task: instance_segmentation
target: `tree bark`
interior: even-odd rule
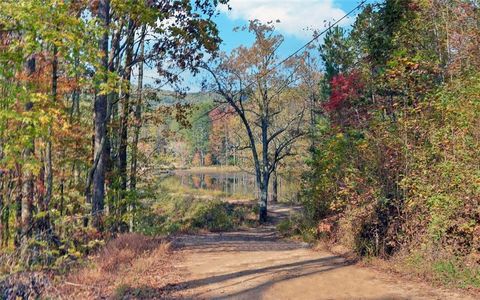
[[[31,168],[27,168],[22,172],[24,176],[22,188],[21,209],[21,232],[22,236],[26,237],[30,230],[32,220],[32,216],[34,196],[34,175]],[[25,162],[30,162],[33,158],[35,142],[34,137],[31,137],[29,143],[25,147],[23,154],[23,158]],[[27,61],[26,72],[29,79],[33,75],[36,69],[36,61],[34,56],[31,56]],[[25,111],[27,112],[33,110],[33,103],[29,100],[25,105]]]
[[[3,246],[4,236],[4,220],[3,216],[4,208],[4,192],[5,192],[4,188],[5,182],[4,173],[0,171],[0,181],[1,179],[0,188],[0,250]],[[0,157],[2,156],[0,152]]]
[[[133,136],[132,149],[131,159],[130,176],[130,190],[135,192],[137,183],[138,145],[142,120],[143,87],[144,58],[145,46],[144,40],[146,33],[146,26],[144,25],[141,32],[140,49],[140,55],[138,76],[137,97],[135,105],[134,118]],[[133,233],[135,214],[135,203],[130,203],[130,210],[131,216],[129,224],[129,231]]]
[[[259,220],[262,224],[267,221],[268,201],[268,192],[270,173],[270,162],[268,154],[269,154],[268,130],[269,128],[269,100],[267,94],[267,87],[262,86],[267,84],[264,81],[263,84],[259,84],[259,88],[261,85],[264,89],[259,91],[262,95],[262,99],[261,126],[262,157],[262,169],[263,183],[261,186],[261,199],[259,215]]]
[[[44,205],[46,209],[51,201],[53,186],[53,181],[52,146],[52,129],[51,124],[48,129],[48,138],[46,148],[46,164],[45,168],[46,186],[46,193],[44,201],[45,201]],[[52,76],[52,100],[54,104],[57,100],[58,67],[57,47],[53,46]]]
[[[123,192],[125,192],[127,188],[127,155],[128,125],[128,121],[130,109],[130,104],[131,86],[130,82],[131,78],[131,73],[132,69],[131,66],[133,58],[134,36],[134,22],[130,20],[128,28],[128,33],[126,44],[125,72],[123,79],[127,82],[127,86],[122,104],[122,110],[120,130],[119,138],[120,138],[118,158],[118,164],[120,179],[120,187]],[[123,194],[121,197],[123,198]]]
[[[261,193],[260,197],[259,210],[259,221],[264,224],[267,220],[267,211],[268,191],[268,181],[269,180],[265,181],[265,178],[263,183],[260,187]]]
[[[15,228],[14,245],[16,249],[21,245],[20,238],[22,234],[22,203],[22,192],[23,191],[19,190],[16,195],[15,200],[15,208],[16,206],[15,213]],[[16,174],[18,175],[19,182],[18,183],[20,187],[22,184],[21,175],[20,173]]]
[[[3,247],[4,243],[4,239],[6,235],[4,232],[6,233],[4,224],[5,224],[4,219],[4,212],[6,212],[8,208],[8,204],[6,200],[8,193],[8,188],[10,184],[6,184],[7,180],[7,172],[2,170],[1,172],[0,170],[0,249]],[[4,157],[3,148],[3,139],[4,138],[0,137],[0,159],[1,161]]]
[[[276,169],[273,173],[273,175],[272,180],[273,178],[272,187],[272,203],[277,203],[278,201],[278,177]]]
[[[94,143],[94,157],[99,157],[98,162],[93,174],[93,192],[92,205],[93,225],[98,229],[102,229],[102,218],[104,206],[105,186],[105,169],[108,158],[106,156],[105,146],[107,114],[107,95],[105,92],[101,92],[95,99],[94,108],[94,132],[95,136]],[[109,22],[110,0],[100,0],[98,6],[98,17],[102,24],[104,31],[103,35],[99,43],[99,47],[102,54],[102,72],[107,72],[108,68],[108,32]],[[103,83],[107,83],[107,75],[106,73],[102,75],[103,77]]]
[[[137,179],[138,149],[138,145],[141,126],[142,120],[141,121],[142,113],[143,91],[143,83],[144,61],[144,40],[146,32],[146,26],[143,26],[142,28],[140,50],[139,69],[138,73],[137,100],[135,105],[134,120],[134,131],[133,136],[131,165],[130,178],[130,190],[136,190]]]
[[[72,94],[72,104],[70,112],[70,120],[72,123],[74,119],[79,121],[80,117],[80,93],[79,82],[80,78],[78,69],[80,64],[80,62],[79,53],[75,51],[74,54],[74,61],[73,65],[74,69],[75,87]]]

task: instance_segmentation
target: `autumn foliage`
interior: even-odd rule
[[[400,271],[417,274],[428,279],[461,286],[480,287],[480,246],[478,235],[480,229],[479,206],[479,164],[480,72],[478,39],[480,39],[478,5],[477,1],[391,1],[366,6],[359,15],[351,31],[331,30],[325,36],[325,43],[320,47],[322,59],[327,67],[322,84],[324,100],[318,119],[309,171],[305,175],[305,190],[303,198],[308,218],[314,224],[319,235],[353,250],[360,256],[376,256],[399,262]]]
[[[360,75],[357,71],[353,71],[348,74],[341,74],[335,75],[332,79],[330,83],[330,88],[331,90],[328,102],[326,102],[324,106],[327,111],[333,111],[338,110],[345,106],[349,105],[349,102],[352,102],[362,96],[362,92],[364,85],[362,79]]]

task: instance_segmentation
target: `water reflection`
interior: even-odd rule
[[[178,178],[182,186],[190,188],[220,191],[227,195],[231,195],[240,194],[254,197],[256,192],[256,182],[254,176],[244,172],[228,173],[210,173],[206,174],[202,173],[197,173],[179,172],[171,175]]]
[[[223,196],[234,196],[244,198],[256,198],[258,195],[257,185],[254,175],[244,172],[221,172],[215,173],[211,172],[207,173],[192,173],[188,171],[177,171],[162,178],[161,183],[165,186],[171,189],[178,189],[175,187],[183,187],[189,189],[199,190],[199,195],[201,190],[217,192],[221,192]],[[278,194],[279,198],[284,198],[289,197],[291,187],[279,177]],[[271,196],[272,188],[270,185],[270,198]]]

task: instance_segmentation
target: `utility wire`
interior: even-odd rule
[[[261,78],[265,76],[270,72],[274,70],[287,61],[291,58],[293,57],[309,46],[325,33],[326,33],[357,10],[358,9],[364,5],[367,1],[368,0],[363,0],[363,1],[359,3],[356,7],[351,10],[324,30],[319,33],[315,34],[312,39],[299,48],[291,54],[277,64],[265,73],[265,75],[259,77]]]
[[[359,4],[339,19],[332,23],[327,28],[320,32],[314,35],[313,38],[282,60],[269,69],[263,74],[257,78],[257,80],[263,78],[286,62],[290,59],[295,56],[303,50],[305,49],[313,43],[320,37],[336,26],[342,21],[348,17],[365,4],[368,0],[362,0]],[[190,123],[194,123],[203,117],[208,115],[214,110],[226,103],[222,103],[217,105],[205,113],[201,115]],[[255,81],[252,81],[246,85],[244,89],[248,88],[255,84]],[[238,91],[232,95],[234,97],[240,93],[240,91]]]

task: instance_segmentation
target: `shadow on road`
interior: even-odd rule
[[[245,280],[238,280],[236,283],[228,285],[222,285],[222,288],[243,284],[248,281],[257,279],[261,276],[268,276],[275,275],[275,278],[249,288],[225,296],[239,296],[245,293],[250,293],[256,290],[260,291],[276,283],[283,281],[310,275],[329,271],[349,265],[345,260],[338,256],[331,256],[322,258],[309,260],[305,260],[292,263],[280,264],[261,268],[249,269],[222,275],[212,276],[200,279],[182,282],[177,285],[176,289],[179,290],[192,289],[203,286],[221,283],[235,279],[240,279],[245,276]]]

